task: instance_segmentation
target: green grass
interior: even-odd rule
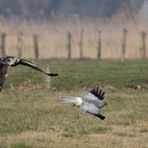
[[[134,60],[128,60],[124,62],[123,62],[116,60],[90,61],[89,60],[79,61],[74,60],[69,62],[65,61],[54,61],[50,63],[54,65],[53,67],[51,64],[51,68],[58,72],[59,72],[60,76],[59,75],[58,79],[53,79],[53,86],[54,86],[58,89],[66,89],[70,90],[77,89],[84,87],[96,86],[100,85],[104,86],[109,85],[113,86],[117,88],[127,87],[129,85],[134,85],[141,84],[143,85],[148,83],[147,74],[148,76],[148,61]]]
[[[105,60],[101,61],[91,60],[81,60],[83,61],[75,60],[70,61],[64,60],[53,60],[49,61],[45,60],[47,61],[41,61],[37,63],[41,66],[44,70],[47,65],[50,65],[50,70],[59,73],[58,77],[52,79],[52,86],[59,90],[76,90],[87,87],[96,86],[112,86],[118,88],[124,88],[130,85],[147,85],[148,83],[147,74],[148,76],[148,61],[146,60],[127,60],[123,62],[119,60]],[[16,86],[29,80],[34,84],[37,85],[43,85],[45,81],[43,75],[29,68],[19,66],[11,70],[8,78],[6,82],[6,86],[9,87],[10,84],[14,84]]]
[[[52,78],[51,83],[51,89],[47,88],[46,79],[43,75],[28,68],[19,66],[11,70],[4,89],[0,95],[0,147],[5,148],[5,147],[16,148],[51,148],[55,147],[57,148],[92,147],[96,148],[100,147],[117,147],[122,148],[126,147],[145,148],[147,145],[148,131],[148,127],[147,123],[148,119],[148,103],[147,80],[148,70],[147,61],[133,60],[122,62],[115,60],[91,61],[92,60],[79,61],[75,60],[71,61],[61,60],[52,60],[50,61],[40,61],[39,65],[44,69],[49,62],[51,70],[60,73],[59,77]],[[102,111],[106,118],[104,122],[90,115],[82,113],[79,108],[73,107],[69,104],[65,104],[59,101],[57,97],[64,95],[80,95],[92,86],[101,86],[106,93],[106,98],[108,105]],[[138,89],[128,88],[131,85],[137,85],[142,86]]]

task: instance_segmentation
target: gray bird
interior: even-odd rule
[[[60,100],[65,102],[74,104],[76,106],[80,106],[82,111],[88,113],[89,113],[101,119],[102,120],[106,119],[104,118],[106,117],[102,115],[100,109],[104,107],[106,105],[107,105],[106,101],[104,101],[104,98],[105,92],[102,92],[102,90],[98,88],[93,88],[84,95],[75,97],[73,96],[62,96],[59,98]]]
[[[1,57],[0,60],[0,91],[2,90],[5,80],[6,80],[8,71],[10,67],[14,67],[18,65],[22,65],[31,67],[32,68],[45,74],[46,75],[53,77],[53,76],[57,76],[59,74],[55,73],[49,73],[45,72],[41,69],[38,67],[33,63],[29,61],[22,59],[11,56],[4,56],[6,57]]]

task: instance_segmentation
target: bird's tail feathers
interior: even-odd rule
[[[78,97],[68,96],[63,96],[59,97],[60,100],[67,103],[79,104],[80,103],[80,99],[79,101]]]

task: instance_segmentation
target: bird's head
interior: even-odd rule
[[[9,64],[12,66],[17,66],[19,64],[20,60],[19,58],[13,57],[9,57]]]
[[[1,57],[0,59],[0,63],[8,65],[13,66],[17,65],[19,63],[20,59],[17,58],[12,56],[4,56],[6,57]]]

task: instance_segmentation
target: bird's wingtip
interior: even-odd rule
[[[105,93],[106,92],[102,91],[103,90],[98,88],[100,87],[95,87],[89,91],[88,92],[94,95],[99,98],[99,99],[104,100],[104,97]]]
[[[96,116],[102,120],[106,119],[105,118],[105,116],[101,115]]]
[[[48,73],[47,75],[52,77],[60,75],[57,73]]]

